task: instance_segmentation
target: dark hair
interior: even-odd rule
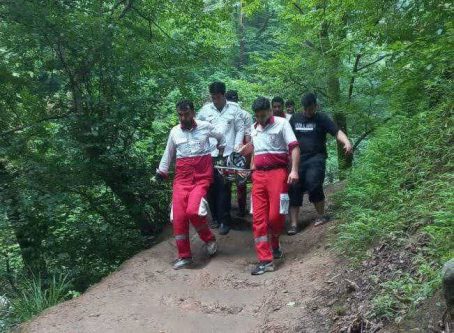
[[[263,97],[258,97],[253,103],[252,108],[254,112],[256,112],[262,110],[268,110],[271,108],[270,103],[270,102],[267,98]]]
[[[279,103],[283,105],[284,105],[284,99],[282,97],[278,96],[277,96],[273,98],[271,102],[271,104],[275,103]]]
[[[178,110],[185,111],[189,110],[194,111],[194,105],[192,101],[185,99],[183,99],[176,103],[176,109]]]
[[[305,109],[313,105],[317,104],[317,102],[316,95],[313,93],[308,93],[304,95],[301,100],[302,105]]]
[[[287,100],[285,103],[285,105],[286,107],[291,106],[295,106],[295,102],[292,100]]]
[[[219,81],[215,81],[209,85],[209,93],[212,94],[216,94],[220,93],[224,95],[225,95],[226,90],[226,86],[225,83]]]
[[[239,98],[238,96],[238,92],[235,90],[230,90],[226,92],[225,96],[228,101],[237,102],[238,102]]]

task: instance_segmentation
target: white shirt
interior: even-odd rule
[[[198,113],[197,115],[197,119],[211,123],[215,128],[217,132],[224,134],[226,143],[223,156],[228,156],[233,152],[234,148],[243,143],[244,133],[244,123],[241,109],[237,103],[226,101],[224,108],[220,111],[211,103],[204,105]],[[211,147],[211,153],[213,157],[217,157],[220,154],[216,147],[216,140],[212,138],[210,139]]]
[[[288,162],[288,156],[292,149],[298,146],[298,142],[294,133],[288,121],[281,117],[272,116],[264,127],[256,122],[251,128],[251,133],[252,143],[254,147],[254,164],[257,169],[263,169],[286,166]]]
[[[165,150],[159,165],[158,172],[162,174],[167,175],[171,163],[174,157],[179,158],[203,156],[211,154],[211,148],[210,139],[212,138],[219,143],[220,148],[225,146],[225,138],[223,134],[216,131],[215,127],[209,123],[204,121],[196,121],[191,129],[183,129],[180,123],[171,129]]]
[[[290,120],[292,116],[292,114],[285,113],[287,114],[285,114],[287,121],[291,121]]]
[[[252,119],[252,115],[248,112],[242,109],[241,111],[242,111],[244,126],[244,135],[251,135],[251,128],[253,120]]]

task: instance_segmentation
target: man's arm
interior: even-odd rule
[[[352,153],[352,146],[348,138],[345,133],[341,130],[338,130],[336,137],[336,140],[342,144],[344,149],[344,151],[347,155],[348,154]]]
[[[226,145],[225,135],[222,133],[216,130],[216,129],[212,124],[208,125],[210,126],[209,137],[215,137],[218,143],[217,146],[217,148],[221,157],[223,154],[224,149]]]
[[[233,148],[235,149],[241,146],[243,142],[244,134],[245,133],[243,117],[241,117],[241,109],[237,108],[236,110],[234,122],[235,139]]]
[[[162,157],[158,168],[156,171],[161,177],[166,178],[167,178],[170,165],[175,155],[176,151],[176,146],[172,138],[172,131],[169,136],[165,150]]]
[[[291,170],[288,177],[288,184],[292,184],[297,182],[299,178],[298,169],[299,169],[300,155],[300,150],[299,146],[296,146],[292,149],[291,154]]]

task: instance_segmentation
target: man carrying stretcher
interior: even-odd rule
[[[181,123],[171,129],[165,150],[155,176],[158,181],[167,178],[171,161],[176,157],[175,175],[173,185],[171,220],[173,220],[173,230],[178,252],[178,258],[172,267],[176,269],[187,268],[192,262],[189,234],[189,222],[191,222],[200,237],[206,244],[207,251],[210,256],[215,255],[217,248],[215,237],[207,225],[207,202],[205,198],[209,187],[213,180],[213,163],[209,138],[215,138],[218,144],[217,148],[222,151],[225,146],[225,138],[223,134],[216,131],[214,126],[207,122],[194,119],[195,115],[193,102],[186,100],[182,100],[175,106]]]

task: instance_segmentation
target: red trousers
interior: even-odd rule
[[[205,199],[208,189],[212,181],[212,173],[213,173],[211,156],[199,158],[177,160],[176,171],[176,175],[173,186],[172,205],[172,209],[173,229],[178,251],[179,258],[187,258],[191,257],[189,234],[189,223],[191,223],[203,241],[207,243],[216,240],[208,226],[206,218],[208,205]]]
[[[288,171],[283,168],[268,170],[257,170],[253,172],[252,179],[252,197],[253,219],[253,231],[257,256],[260,261],[273,261],[272,249],[279,248],[279,238],[284,226],[286,214],[280,214],[280,195],[284,193],[288,193],[288,184],[287,186]]]

